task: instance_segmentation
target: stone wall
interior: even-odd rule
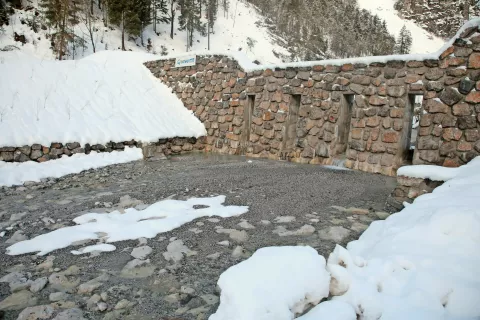
[[[42,162],[57,159],[64,155],[70,156],[74,154],[89,154],[91,151],[102,152],[123,151],[126,147],[141,147],[146,160],[153,160],[160,159],[170,155],[176,155],[196,150],[202,150],[204,147],[204,142],[195,138],[173,138],[171,139],[160,139],[157,143],[146,144],[132,140],[118,143],[110,142],[104,145],[100,144],[91,145],[89,144],[82,146],[77,142],[63,144],[61,143],[53,143],[49,146],[43,146],[39,144],[34,144],[30,146],[16,147],[0,147],[0,161],[11,162],[22,162],[31,161]]]
[[[346,159],[346,167],[393,176],[406,159],[408,140],[411,130],[412,98],[416,93],[423,96],[423,108],[413,164],[431,164],[454,167],[466,163],[480,153],[480,39],[476,27],[468,29],[436,60],[416,60],[411,56],[405,61],[383,59],[387,62],[331,64],[327,60],[318,65],[266,68],[246,73],[234,58],[218,55],[197,57],[197,64],[193,67],[173,68],[175,60],[159,60],[145,63],[152,73],[170,87],[184,103],[205,124],[208,134],[202,141],[205,150],[229,154],[246,154],[247,156],[289,160],[303,163],[330,164],[339,159]]]

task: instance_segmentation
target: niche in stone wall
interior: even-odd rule
[[[409,93],[407,103],[405,110],[403,130],[401,140],[401,146],[400,150],[402,153],[403,165],[411,164],[412,162],[417,140],[420,127],[420,119],[423,112],[422,104],[423,98],[423,93]]]
[[[244,109],[243,126],[242,132],[240,140],[240,145],[239,154],[241,155],[245,155],[247,151],[247,149],[249,145],[251,129],[253,110],[254,112],[255,100],[255,95],[248,95],[247,98],[247,104]]]
[[[350,131],[352,111],[353,107],[353,103],[355,98],[355,94],[346,94],[342,95],[339,113],[339,117],[337,123],[337,139],[335,147],[335,153],[334,157],[338,159],[344,158],[347,150]]]
[[[294,151],[296,143],[297,135],[297,126],[299,110],[300,105],[301,101],[301,95],[291,95],[290,100],[289,111],[288,116],[285,122],[283,131],[283,136],[281,150],[281,157],[283,158],[290,152]]]

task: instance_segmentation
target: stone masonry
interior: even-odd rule
[[[228,154],[245,154],[249,156],[316,164],[331,164],[337,159],[346,159],[346,167],[394,176],[398,168],[405,163],[411,129],[412,95],[423,95],[419,132],[412,164],[430,164],[453,167],[465,164],[480,153],[480,36],[476,27],[467,29],[437,60],[414,60],[400,61],[396,58],[386,62],[331,64],[327,60],[317,64],[270,69],[266,68],[246,73],[235,59],[225,56],[199,56],[194,67],[173,68],[175,61],[171,59],[152,61],[145,64],[155,76],[170,87],[184,103],[205,125],[208,135],[197,142],[204,144],[204,150]]]

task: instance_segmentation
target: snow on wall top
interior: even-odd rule
[[[77,61],[56,61],[40,60],[18,52],[0,53],[0,73],[9,76],[0,78],[0,147],[8,146],[12,147],[35,144],[49,145],[53,142],[65,143],[74,142],[96,144],[104,144],[110,141],[118,142],[134,140],[146,142],[158,141],[158,139],[176,137],[199,137],[206,134],[204,126],[167,87],[155,78],[142,64],[156,56],[142,53],[105,51]]]
[[[318,65],[336,65],[338,66],[350,63],[362,63],[366,64],[377,63],[385,63],[389,61],[413,61],[434,60],[438,60],[441,54],[447,50],[460,36],[466,29],[473,27],[480,26],[480,17],[466,22],[453,38],[448,41],[437,51],[433,53],[421,54],[394,55],[362,57],[314,61],[297,62],[276,64],[255,65],[243,52],[227,52],[205,51],[194,51],[186,53],[165,56],[154,60],[169,60],[188,55],[207,56],[213,56],[215,55],[226,56],[236,60],[245,72],[251,72],[260,70],[280,68],[283,69],[291,67],[310,67]]]

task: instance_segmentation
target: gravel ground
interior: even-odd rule
[[[23,187],[0,189],[0,231],[6,231],[0,239],[0,277],[8,275],[0,287],[0,319],[138,319],[205,319],[217,309],[219,292],[215,285],[219,275],[229,267],[245,259],[259,248],[267,246],[306,244],[313,247],[326,258],[337,243],[343,245],[358,237],[372,221],[387,216],[383,211],[387,197],[396,184],[394,178],[354,171],[329,169],[325,167],[264,160],[251,160],[241,157],[190,155],[159,162],[137,162],[109,167]],[[5,254],[6,249],[12,242],[48,232],[61,227],[73,225],[72,219],[86,212],[110,211],[118,207],[121,197],[127,195],[148,205],[169,197],[181,200],[193,197],[208,197],[214,195],[227,195],[226,205],[250,206],[249,212],[241,216],[225,219],[200,218],[179,228],[151,239],[117,242],[115,252],[77,256],[71,254],[72,247],[55,251],[46,256],[27,255],[11,256]],[[124,267],[134,259],[130,254],[133,248],[149,246],[153,250],[138,267]],[[167,261],[163,254],[173,242],[179,247],[190,252],[177,261]],[[238,230],[233,233],[219,233],[222,228]],[[37,292],[36,286],[48,279],[46,285]]]

